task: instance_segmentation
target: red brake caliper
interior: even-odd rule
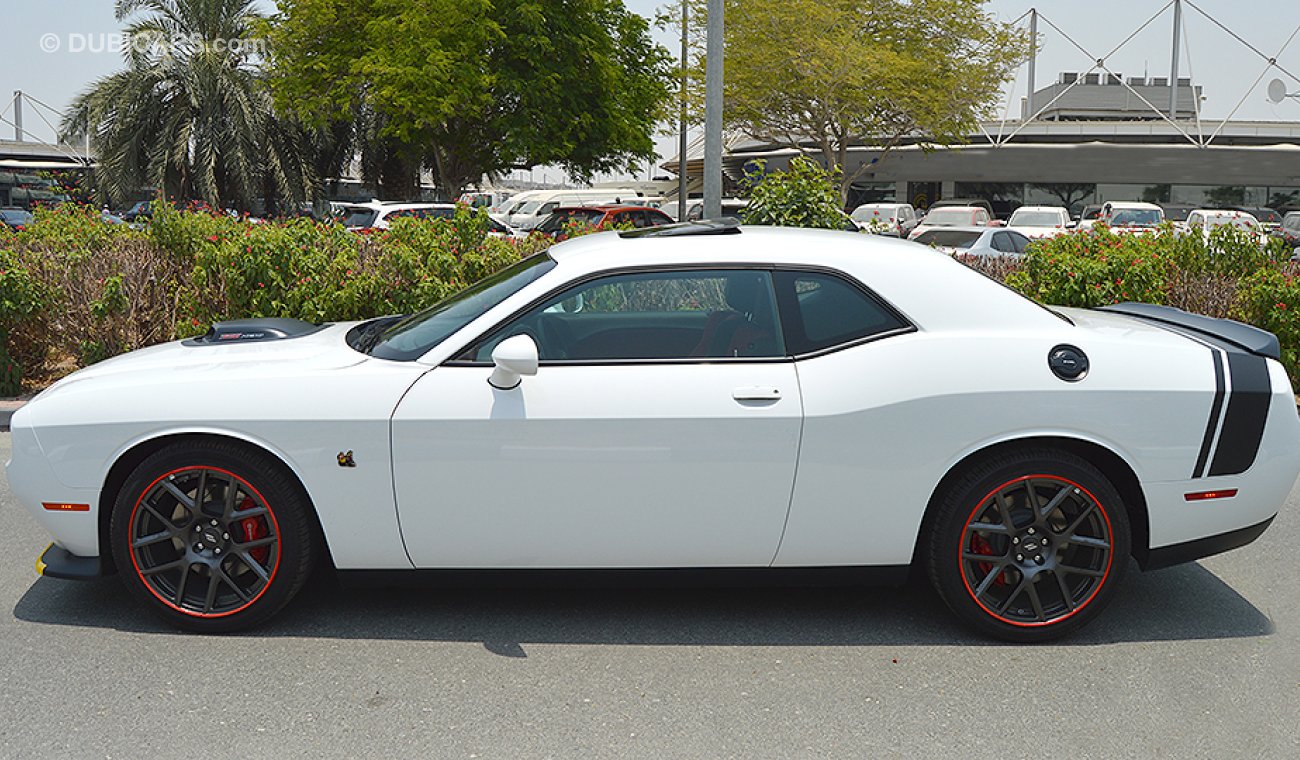
[[[264,519],[251,517],[239,521],[240,528],[243,534],[243,541],[247,542],[266,537],[268,533]],[[269,557],[269,545],[252,549],[249,553],[256,561],[264,565]],[[255,505],[251,497],[246,496],[238,506],[237,511],[251,510]]]
[[[992,556],[994,553],[991,546],[985,538],[977,533],[972,533],[970,544],[970,551],[973,553]],[[986,575],[993,567],[992,563],[977,562],[976,565],[980,572]],[[1003,574],[999,573],[993,583],[1000,586],[1006,584]]]

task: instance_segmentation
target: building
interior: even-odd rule
[[[85,172],[88,167],[83,150],[66,145],[53,145],[37,142],[0,140],[0,206],[16,206],[25,208],[35,205],[58,202],[67,199],[57,189],[58,183],[48,176],[51,172]]]
[[[935,148],[915,139],[884,153],[872,146],[854,146],[848,151],[844,169],[850,174],[866,163],[870,167],[852,189],[848,206],[871,201],[909,202],[922,208],[944,198],[984,198],[1003,214],[1020,205],[1064,205],[1077,215],[1083,206],[1110,200],[1135,200],[1195,206],[1267,206],[1277,209],[1300,208],[1300,123],[1239,121],[1204,123],[1145,118],[1078,118],[1078,109],[1068,109],[1074,116],[1059,119],[985,123],[961,145]],[[724,155],[724,172],[732,188],[760,158],[769,170],[782,170],[799,151],[781,146],[732,137]],[[694,185],[702,184],[702,153],[696,145],[688,154],[686,170]],[[674,157],[663,168],[676,172],[678,163]]]

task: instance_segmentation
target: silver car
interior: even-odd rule
[[[913,238],[914,242],[927,245],[959,258],[976,257],[1021,256],[1031,241],[1025,235],[1012,229],[971,226],[966,227],[946,227],[930,229]]]

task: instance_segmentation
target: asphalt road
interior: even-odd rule
[[[659,758],[949,757],[954,758],[1297,758],[1300,750],[1300,491],[1261,540],[1244,549],[1183,567],[1129,576],[1122,594],[1101,619],[1066,643],[1027,647],[993,644],[959,630],[935,596],[922,585],[893,589],[598,590],[341,590],[327,577],[315,582],[274,624],[253,634],[210,638],[173,632],[133,605],[116,579],[82,583],[35,577],[32,564],[49,539],[0,483],[0,752],[4,758],[190,757]],[[0,433],[0,455],[8,459],[9,435]]]

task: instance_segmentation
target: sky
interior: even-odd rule
[[[1291,92],[1300,91],[1300,82],[1275,69],[1265,72],[1267,63],[1197,10],[1201,9],[1292,73],[1300,77],[1300,3],[1294,0],[1184,0],[1185,49],[1180,54],[1180,76],[1190,76],[1204,88],[1203,119],[1223,119],[1235,110],[1234,118],[1267,121],[1300,121],[1300,99],[1272,105],[1264,94],[1271,78],[1284,78]],[[122,25],[115,20],[111,0],[0,0],[0,14],[4,19],[0,57],[0,117],[10,119],[12,91],[21,90],[54,110],[25,108],[24,128],[47,141],[55,132],[41,117],[57,125],[57,113],[92,82],[123,67],[120,54],[108,50]],[[1107,53],[1168,4],[1167,0],[1048,0],[1038,3],[1041,50],[1037,63],[1037,87],[1053,82],[1060,71],[1086,71],[1094,59]],[[1171,9],[1167,9],[1107,61],[1112,70],[1125,76],[1169,76],[1173,22]],[[1028,0],[990,0],[984,8],[999,20],[1011,23],[1035,5]],[[1007,94],[1013,119],[1027,90],[1027,72],[1023,66]],[[624,0],[628,10],[650,17],[667,4],[663,0]],[[655,39],[674,52],[678,43],[670,30],[654,30]],[[662,155],[675,155],[676,138],[666,135],[657,141]],[[1091,53],[1086,56],[1049,24],[1049,20]],[[0,138],[13,139],[13,127],[0,121]]]

